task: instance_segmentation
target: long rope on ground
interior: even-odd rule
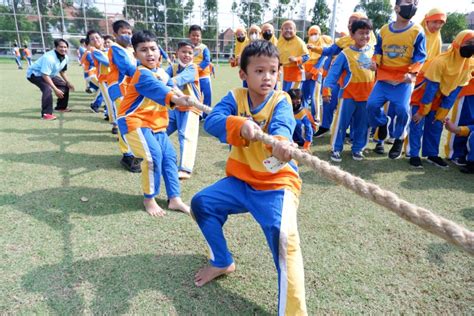
[[[306,165],[324,177],[344,186],[357,194],[374,202],[382,206],[395,213],[402,218],[422,228],[427,231],[440,237],[468,252],[469,254],[474,255],[474,233],[454,222],[437,215],[430,211],[399,198],[396,194],[366,181],[324,161],[299,149],[294,148],[290,156],[300,163]],[[257,132],[256,139],[268,145],[274,145],[278,140],[260,130]],[[208,114],[213,109],[194,100],[190,100],[189,104]]]

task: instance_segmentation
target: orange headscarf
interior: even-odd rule
[[[463,58],[460,54],[460,47],[466,42],[474,38],[474,30],[464,30],[457,35],[452,44],[446,52],[436,57],[430,64],[425,74],[426,78],[431,81],[440,83],[439,89],[443,95],[447,96],[459,86],[465,86],[469,83],[474,66],[474,58]]]
[[[443,21],[445,24],[447,19],[446,14],[443,10],[438,8],[434,8],[429,11],[425,16],[421,24],[423,27],[425,32],[426,40],[427,61],[431,61],[435,57],[441,54],[442,40],[441,36],[440,31],[432,32],[428,29],[427,22],[430,21]]]

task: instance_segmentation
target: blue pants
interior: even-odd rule
[[[471,131],[471,132],[468,138],[467,144],[467,148],[468,154],[467,152],[466,160],[469,162],[474,162],[474,132]]]
[[[103,101],[103,98],[101,93],[99,87],[94,84],[95,83],[89,82],[89,87],[95,90],[96,92],[95,98],[94,99],[92,103],[93,106],[97,108],[98,108],[102,105]]]
[[[333,151],[341,152],[342,151],[347,128],[351,125],[352,149],[353,153],[361,152],[366,146],[368,142],[368,132],[369,130],[366,105],[365,101],[358,102],[352,99],[345,99],[341,98],[336,112],[336,116],[331,131],[331,143]]]
[[[393,85],[383,81],[377,81],[368,99],[367,104],[369,123],[370,127],[376,127],[385,125],[389,121],[383,107],[386,102],[389,101],[396,117],[394,124],[393,138],[403,140],[406,136],[406,129],[409,122],[410,114],[410,108],[409,103],[413,87],[411,83],[401,83],[397,85]]]
[[[28,66],[31,66],[32,64],[32,58],[30,57],[26,57]]]
[[[294,315],[306,313],[303,264],[297,227],[296,214],[298,203],[296,195],[288,190],[279,190],[259,191],[254,189],[244,182],[234,177],[226,177],[196,194],[191,201],[191,207],[193,215],[207,242],[210,250],[210,264],[215,267],[224,268],[230,266],[234,261],[227,245],[223,232],[223,227],[229,215],[249,212],[261,226],[273,256],[274,263],[278,272],[279,292],[279,315],[287,314]]]
[[[160,182],[161,175],[164,180],[168,199],[180,196],[180,188],[178,176],[176,153],[172,144],[169,139],[168,135],[164,132],[155,133],[149,128],[140,128],[123,135],[131,149],[134,156],[144,159],[141,164],[142,187],[146,198],[152,198],[159,194]]]
[[[427,115],[416,125],[411,119],[409,127],[408,146],[407,151],[410,157],[419,157],[420,152],[420,148],[422,148],[422,157],[435,156],[439,156],[439,147],[443,126],[442,122],[434,119],[436,111],[432,111]],[[418,111],[419,107],[413,105],[412,110],[413,116]]]
[[[296,120],[296,124],[295,129],[293,135],[293,141],[300,146],[303,146],[305,142],[305,137],[306,139],[307,132],[304,125],[301,120]],[[311,137],[312,139],[312,134]]]
[[[212,100],[212,90],[211,81],[209,77],[202,77],[204,78],[199,78],[200,88],[200,90],[204,98],[203,101],[204,104],[208,106],[211,106]]]
[[[450,119],[455,125],[459,126],[463,126],[470,125],[474,123],[474,95],[471,95],[462,97],[457,100],[450,113]],[[462,137],[448,131],[445,147],[445,154],[448,159],[455,159],[467,156],[467,145],[468,137]],[[474,147],[471,147],[471,150],[474,150]]]
[[[322,109],[322,121],[320,126],[328,129],[330,128],[333,121],[333,116],[338,104],[338,99],[340,88],[338,84],[337,86],[332,92],[332,94],[330,102],[323,102]]]
[[[169,136],[176,131],[178,131],[178,137],[180,148],[180,159],[178,169],[184,171],[192,173],[195,161],[197,147],[199,130],[199,115],[191,111],[185,111],[173,110],[169,112],[169,124],[166,131]]]
[[[302,84],[303,106],[311,110],[311,113],[314,119],[320,121],[321,119],[321,86],[322,76],[320,73],[317,80],[306,79]]]
[[[388,126],[388,134],[390,138],[394,138],[395,125],[397,120],[395,109],[395,107],[390,105],[390,103],[387,103],[386,106],[387,107],[386,110],[387,116],[390,117],[390,123]]]
[[[291,89],[301,89],[301,82],[297,82],[283,81],[282,88],[283,91],[287,92]]]

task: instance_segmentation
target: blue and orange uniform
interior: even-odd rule
[[[20,51],[18,47],[14,46],[13,48],[13,52],[15,59],[15,61],[18,67],[18,69],[22,69],[21,60],[21,55]]]
[[[393,128],[393,139],[402,140],[406,137],[406,128],[409,122],[410,114],[410,99],[413,88],[413,84],[404,82],[405,75],[409,73],[416,74],[419,72],[426,58],[426,42],[424,32],[421,26],[411,22],[403,29],[394,29],[394,22],[382,27],[378,35],[374,55],[374,59],[377,64],[376,83],[367,102],[367,106],[370,126],[374,128],[381,126],[388,125],[389,120],[383,108],[384,104],[388,101],[396,116]]]
[[[194,107],[182,106],[177,106],[169,112],[169,124],[167,128],[167,134],[170,135],[178,130],[178,137],[180,149],[180,160],[178,166],[178,170],[192,173],[195,161],[199,130],[199,117],[201,112]],[[186,95],[192,96],[197,102],[202,100],[199,85],[199,78],[197,66],[192,63],[187,65],[173,64],[166,70],[171,79],[167,84],[173,87],[178,88]]]
[[[87,51],[86,47],[85,47],[82,45],[80,45],[77,51],[78,58],[78,62],[82,65],[82,58],[83,54]]]
[[[91,105],[94,109],[98,109],[102,105],[103,99],[102,95],[99,88],[99,83],[97,77],[96,70],[92,56],[91,52],[87,49],[82,55],[81,60],[81,64],[83,68],[84,72],[84,78],[89,88],[95,90],[96,92],[94,99]]]
[[[30,50],[29,50],[26,46],[23,50],[25,57],[25,58],[27,61],[28,66],[31,66],[32,62],[32,54]]]
[[[325,58],[320,54],[309,49],[309,59],[303,66],[305,73],[305,77],[302,85],[303,101],[303,106],[311,110],[314,119],[321,122],[321,98],[322,74],[316,66],[321,58]],[[328,37],[322,36],[319,26],[313,25],[308,30],[308,45],[319,46],[324,47],[332,43],[328,39]],[[317,39],[313,40],[316,35]]]
[[[302,65],[309,60],[309,52],[304,41],[296,35],[287,41],[282,34],[278,40],[277,46],[280,56],[280,60],[282,67],[283,76],[282,87],[282,91],[288,91],[291,89],[301,89],[301,84],[303,77],[304,70]],[[289,61],[290,56],[296,57],[296,61]],[[283,22],[282,29],[286,23],[295,23],[291,21]]]
[[[267,170],[264,163],[271,155],[271,149],[260,141],[249,142],[240,136],[241,126],[248,120],[252,120],[261,127],[263,131],[279,139],[291,140],[295,126],[291,102],[288,95],[280,90],[272,91],[261,105],[251,106],[247,88],[239,88],[231,91],[218,103],[206,119],[204,127],[207,132],[216,137],[223,143],[232,145],[226,168],[226,177],[196,194],[191,201],[192,212],[209,246],[210,264],[215,267],[222,268],[230,266],[234,261],[228,249],[222,228],[229,215],[250,212],[262,228],[272,253],[278,275],[279,293],[278,314],[297,315],[306,314],[303,264],[296,221],[296,213],[301,186],[301,181],[294,161],[289,162],[274,172]]]
[[[212,71],[211,58],[210,52],[208,48],[205,44],[201,43],[194,48],[194,63],[198,66],[199,80],[200,87],[201,93],[203,97],[203,103],[208,106],[211,106],[212,100],[212,90],[210,76]]]
[[[428,157],[439,156],[439,145],[444,121],[463,87],[468,85],[471,75],[472,68],[470,58],[463,58],[460,54],[460,48],[464,42],[470,41],[474,36],[474,31],[468,30],[459,33],[447,51],[433,59],[427,69],[422,82],[414,93],[412,99],[412,115],[418,113],[421,117],[420,121],[416,123],[412,120],[410,123],[409,146],[407,149],[410,157],[419,157],[419,152],[421,146],[422,148],[422,156]]]
[[[331,67],[323,85],[323,95],[327,96],[331,96],[332,90],[337,88],[342,79],[342,84],[339,92],[339,101],[334,122],[331,132],[331,143],[333,152],[340,152],[342,151],[347,129],[351,123],[353,140],[352,143],[352,153],[361,153],[367,144],[368,138],[368,116],[366,106],[367,100],[372,90],[375,79],[375,75],[374,71],[370,70],[374,51],[374,47],[369,44],[363,48],[359,49],[354,46],[351,46],[345,49],[340,53]]]
[[[474,76],[468,85],[462,89],[450,113],[450,120],[457,126],[470,126],[474,124]],[[462,130],[460,134],[455,134],[448,131],[444,148],[446,157],[454,161],[464,159],[468,153],[468,149],[467,145],[468,141],[469,134],[470,136],[474,142],[474,137],[471,135],[474,129],[469,128],[469,133],[466,129]],[[474,144],[470,144],[471,148],[470,154],[474,156]],[[474,161],[474,157],[470,160]]]
[[[174,93],[166,84],[170,78],[162,68],[149,69],[143,66],[138,66],[120,106],[117,120],[118,128],[130,147],[134,156],[143,159],[141,164],[142,186],[145,198],[152,198],[158,195],[161,175],[163,175],[168,198],[180,197],[180,189],[178,175],[176,154],[172,144],[166,132],[169,120],[167,108],[171,108],[171,98]]]
[[[94,63],[96,69],[96,73],[100,90],[106,106],[110,123],[115,124],[117,114],[114,110],[112,101],[109,94],[108,89],[107,79],[109,71],[109,61],[107,51],[94,48],[92,48],[91,53]]]
[[[309,150],[312,142],[313,135],[313,131],[314,131],[312,122],[310,118],[311,114],[308,109],[304,108],[305,107],[301,107],[294,112],[294,116],[296,123],[295,130],[293,134],[293,141],[304,148],[305,150]]]
[[[118,109],[120,108],[120,104],[126,92],[128,85],[136,70],[136,60],[133,54],[133,48],[129,47],[125,48],[114,42],[108,50],[109,72],[107,76],[108,93],[112,102],[112,106],[114,113],[118,113]],[[119,146],[121,153],[125,156],[132,156],[131,150],[122,137],[119,136]]]

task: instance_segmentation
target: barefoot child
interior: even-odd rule
[[[169,112],[169,123],[166,134],[170,135],[178,130],[178,135],[180,150],[180,158],[178,166],[178,173],[179,179],[189,179],[193,170],[196,154],[199,130],[199,117],[202,112],[193,107],[182,107],[178,106]],[[199,88],[199,79],[197,67],[193,62],[193,57],[194,45],[187,41],[178,42],[177,58],[179,62],[170,66],[167,70],[168,75],[172,78],[169,83],[172,87],[179,88],[186,95],[190,96],[194,99],[200,101],[201,95]]]
[[[168,108],[174,105],[187,105],[187,96],[178,97],[162,80],[168,81],[169,77],[159,66],[160,52],[154,34],[148,31],[141,31],[133,35],[132,42],[135,57],[141,64],[137,69],[131,81],[126,94],[120,106],[118,117],[118,125],[121,133],[125,138],[135,156],[143,159],[141,164],[142,174],[142,185],[144,193],[144,205],[147,212],[153,216],[163,216],[166,212],[155,202],[155,196],[159,194],[160,178],[163,173],[169,203],[167,208],[179,210],[189,214],[189,207],[183,203],[180,197],[180,190],[176,160],[176,153],[166,133],[166,129],[168,125]]]
[[[229,215],[250,212],[262,228],[272,253],[278,274],[279,286],[279,315],[306,315],[303,263],[297,228],[296,213],[301,184],[295,163],[291,160],[290,153],[293,148],[291,140],[295,125],[291,101],[286,93],[274,89],[278,75],[280,63],[276,47],[267,41],[261,40],[252,43],[244,49],[241,58],[240,78],[248,82],[248,88],[238,88],[231,91],[217,104],[205,122],[205,130],[223,142],[232,145],[226,168],[227,177],[197,193],[192,200],[192,212],[210,248],[210,264],[198,271],[195,277],[195,285],[200,287],[221,275],[235,271],[235,263],[227,247],[222,227]],[[260,129],[280,140],[272,149],[255,139],[255,129]],[[268,167],[270,161],[274,161],[275,165]],[[284,162],[278,166],[277,161]]]

